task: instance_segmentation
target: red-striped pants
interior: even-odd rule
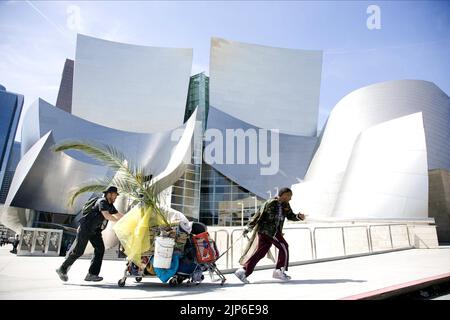
[[[279,231],[274,238],[272,238],[262,233],[258,233],[258,244],[256,249],[253,255],[246,262],[243,267],[246,272],[246,278],[253,272],[256,265],[267,253],[273,244],[278,248],[278,258],[276,266],[277,269],[284,267],[287,272],[289,261],[289,257],[288,244]]]

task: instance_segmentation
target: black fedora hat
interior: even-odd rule
[[[117,195],[119,195],[117,187],[113,186],[109,186],[111,187],[107,187],[109,188],[103,191],[104,194],[111,193],[117,193]]]

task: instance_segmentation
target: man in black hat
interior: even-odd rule
[[[62,281],[68,281],[67,273],[72,264],[83,255],[89,240],[94,248],[94,256],[91,261],[89,272],[85,277],[85,281],[100,281],[104,279],[98,276],[100,272],[103,257],[105,249],[101,233],[106,227],[108,221],[117,221],[124,216],[116,210],[113,204],[119,194],[116,187],[112,186],[103,192],[104,196],[98,199],[92,208],[91,212],[81,218],[76,238],[64,262],[56,271]]]

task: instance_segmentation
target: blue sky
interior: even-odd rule
[[[194,48],[193,74],[204,71],[208,74],[210,38],[214,36],[240,41],[278,47],[323,50],[323,63],[319,120],[319,129],[323,125],[330,111],[338,101],[353,90],[377,82],[398,79],[419,79],[432,81],[450,95],[450,1],[321,1],[317,2],[299,1],[276,2],[264,1],[222,2],[218,1],[202,2],[177,1],[160,2],[54,1],[0,1],[0,81],[8,90],[25,95],[25,108],[39,97],[55,104],[65,58],[75,58],[76,33],[81,33],[114,41],[153,46]],[[370,15],[366,11],[370,4],[380,7],[381,29],[368,30],[366,22]]]

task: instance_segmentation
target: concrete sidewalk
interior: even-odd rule
[[[338,299],[351,298],[359,295],[363,296],[369,292],[413,282],[420,283],[421,279],[444,276],[450,274],[450,247],[441,247],[437,249],[413,249],[388,253],[290,267],[288,274],[292,275],[292,280],[286,283],[271,278],[272,270],[263,270],[257,271],[249,277],[251,284],[244,285],[232,274],[226,274],[227,281],[223,287],[217,282],[212,282],[209,275],[205,272],[205,281],[197,286],[183,284],[174,288],[156,278],[144,278],[141,283],[136,283],[133,278],[128,278],[125,287],[119,288],[116,282],[122,277],[125,266],[125,261],[104,261],[101,274],[105,279],[101,282],[93,283],[83,281],[89,267],[90,261],[81,259],[74,264],[69,273],[69,282],[62,283],[54,270],[63,262],[63,257],[22,257],[9,253],[11,245],[0,248],[0,299],[108,299],[155,299],[176,300],[180,299],[193,300],[231,300],[290,299],[295,300]]]

